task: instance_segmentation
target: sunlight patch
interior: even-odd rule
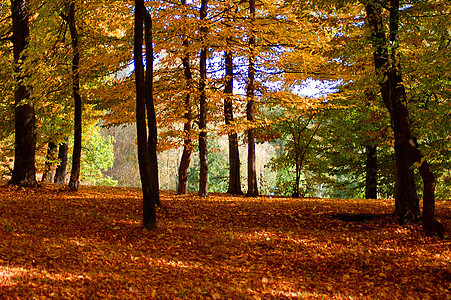
[[[0,266],[0,286],[12,286],[17,284],[17,282],[14,277],[21,277],[27,275],[30,271],[26,269],[22,268],[13,267],[5,266]]]

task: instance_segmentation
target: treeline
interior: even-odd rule
[[[320,1],[313,3],[301,1],[133,1],[111,1],[107,2],[64,0],[45,2],[20,0],[3,3],[0,11],[1,97],[2,129],[0,133],[2,160],[8,161],[14,154],[11,183],[26,186],[36,186],[36,168],[45,168],[45,159],[60,162],[52,152],[73,138],[69,187],[76,191],[80,180],[83,128],[100,121],[107,126],[136,123],[139,165],[145,202],[144,227],[155,227],[155,205],[159,204],[157,151],[183,147],[178,173],[177,194],[187,193],[190,162],[194,149],[198,149],[199,162],[198,191],[200,196],[208,196],[209,157],[208,146],[209,136],[228,136],[228,193],[258,196],[255,143],[271,141],[281,153],[270,164],[278,173],[281,188],[287,181],[293,196],[301,196],[312,181],[348,188],[364,185],[366,198],[393,195],[401,222],[417,222],[421,217],[417,185],[423,188],[423,224],[426,230],[440,234],[441,226],[434,218],[435,187],[443,194],[449,191],[450,170],[449,109],[449,4],[445,1],[402,2],[398,0]],[[315,97],[305,97],[299,91],[306,79],[336,84],[333,93],[323,93]],[[246,189],[242,189],[239,144],[247,144]]]

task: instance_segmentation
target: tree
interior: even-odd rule
[[[247,132],[248,146],[248,188],[246,196],[253,197],[258,196],[258,191],[256,170],[255,161],[255,130],[252,128],[254,119],[255,101],[254,99],[255,95],[255,62],[256,50],[254,29],[255,15],[255,0],[249,0],[250,24],[249,49],[249,54],[248,58],[249,62],[248,69],[248,79],[246,97],[247,95],[247,101],[246,116],[250,126]]]
[[[72,190],[77,191],[79,186],[80,178],[81,155],[82,145],[82,102],[80,92],[80,59],[79,36],[76,24],[75,14],[76,12],[76,5],[75,0],[67,4],[67,15],[61,15],[66,21],[68,25],[71,39],[72,53],[72,71],[71,75],[72,85],[72,92],[74,103],[74,142],[72,160],[72,166],[70,178],[68,186]]]
[[[65,182],[67,164],[68,156],[68,143],[67,138],[59,145],[58,150],[58,160],[59,162],[55,171],[54,182],[55,183],[60,184],[64,184]]]
[[[23,66],[27,59],[26,50],[30,34],[29,27],[29,15],[27,1],[23,0],[11,1],[13,32],[13,37],[12,35],[14,60],[16,76],[16,82],[17,86],[15,92],[15,151],[14,168],[12,173],[11,184],[29,187],[34,187],[37,185],[36,176],[35,159],[36,139],[36,122],[34,108],[34,104],[30,101],[31,87],[26,85],[24,82],[27,76],[24,72]]]
[[[55,151],[57,147],[55,143],[51,141],[49,143],[48,142],[47,153],[45,161],[45,167],[44,171],[42,175],[41,181],[44,182],[48,179],[47,178],[51,172],[51,170],[55,160]]]
[[[206,39],[208,31],[208,27],[202,22],[206,22],[207,12],[207,0],[201,0],[200,17],[201,27],[200,25],[201,42],[200,59],[199,61],[200,65],[199,70],[200,72],[199,89],[200,98],[199,103],[199,156],[200,162],[199,185],[199,196],[204,197],[208,197],[208,171],[207,148],[206,138],[207,136],[207,100],[206,91],[207,71],[206,67],[207,61],[207,50]]]
[[[189,41],[187,36],[184,36],[183,45],[184,55],[182,58],[182,62],[184,71],[184,75],[186,83],[186,87],[184,103],[184,123],[183,136],[184,134],[183,151],[178,172],[178,176],[177,195],[187,194],[188,182],[188,171],[191,158],[191,154],[193,149],[191,137],[192,124],[191,97],[191,93],[193,82],[193,78],[191,69],[190,64]],[[186,6],[186,0],[182,0],[182,4]]]
[[[411,168],[412,164],[417,167],[423,180],[423,229],[430,233],[434,233],[443,238],[443,225],[435,220],[435,200],[434,196],[435,178],[427,161],[421,154],[417,146],[416,140],[412,134],[408,108],[405,105],[407,98],[405,89],[402,79],[399,48],[399,0],[390,0],[389,7],[389,38],[387,39],[384,30],[380,3],[376,1],[369,1],[365,4],[368,20],[368,25],[370,26],[374,51],[374,61],[376,74],[379,80],[380,90],[384,103],[390,114],[395,140],[396,170],[396,191],[395,198],[398,204],[397,209],[402,222],[406,219],[415,220],[419,211]],[[405,179],[411,181],[406,183]]]
[[[152,229],[156,227],[156,205],[160,203],[159,198],[159,190],[156,186],[158,182],[158,171],[156,157],[157,130],[153,99],[153,56],[152,33],[152,21],[151,17],[147,11],[143,0],[135,0],[134,46],[134,59],[135,73],[136,95],[136,117],[138,148],[138,156],[143,195],[143,228]],[[146,61],[147,68],[145,72],[144,68],[142,48],[143,46],[143,32],[145,29]],[[148,125],[148,129],[146,129],[146,120]]]
[[[279,151],[279,155],[271,159],[270,166],[273,170],[277,170],[279,174],[279,182],[290,180],[291,197],[299,197],[304,195],[300,188],[301,180],[301,176],[303,173],[303,169],[308,163],[308,157],[314,152],[313,145],[322,121],[315,112],[306,111],[302,112],[297,110],[291,111],[287,109],[280,109],[270,118],[274,119],[274,123],[267,131],[268,136],[272,138],[277,138]],[[294,166],[294,179],[291,177],[283,176],[284,172],[292,172]]]
[[[229,147],[229,174],[228,193],[238,195],[242,194],[241,188],[240,163],[238,143],[238,134],[229,127],[228,139]],[[225,125],[231,127],[234,121],[233,114],[233,81],[234,77],[233,70],[233,60],[232,51],[228,49],[225,53],[226,82],[224,91],[225,95],[224,102],[224,111]]]

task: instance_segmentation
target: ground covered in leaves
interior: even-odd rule
[[[163,209],[158,210],[158,229],[152,232],[141,229],[141,195],[139,189],[103,188],[82,187],[78,193],[63,191],[51,186],[29,189],[1,186],[0,194],[0,299],[55,298],[96,299],[314,299],[451,299],[451,274],[450,255],[451,201],[437,201],[437,215],[445,225],[445,240],[426,236],[418,225],[398,226],[391,215],[393,200],[345,200],[231,197],[226,195],[212,195],[208,198],[200,198],[194,195],[176,196],[170,193],[162,193]]]

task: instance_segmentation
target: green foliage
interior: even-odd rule
[[[80,178],[83,183],[91,185],[110,186],[115,186],[118,181],[113,179],[109,176],[105,176],[104,174],[109,168],[113,167],[114,159],[114,138],[111,136],[101,136],[99,126],[93,126],[88,133],[85,133],[86,137],[83,143],[81,162],[81,174]],[[71,157],[69,157],[69,162],[71,162]]]
[[[207,143],[208,153],[208,166],[209,170],[208,179],[208,190],[211,192],[226,192],[228,187],[228,170],[226,166],[228,166],[228,159],[224,152],[227,151],[224,146],[220,144],[218,139],[209,139]],[[198,149],[192,154],[192,159],[189,170],[188,181],[188,191],[198,191],[199,177],[199,168]]]

